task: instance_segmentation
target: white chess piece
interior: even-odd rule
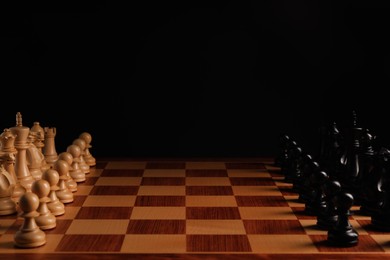
[[[32,184],[32,192],[36,194],[38,197],[40,202],[37,211],[40,215],[35,218],[36,224],[43,230],[47,230],[52,229],[56,227],[56,218],[49,209],[47,205],[47,203],[51,201],[50,200],[48,196],[50,192],[50,184],[45,180],[41,179],[36,181]]]
[[[91,144],[92,138],[91,134],[87,132],[84,132],[79,135],[79,138],[84,140],[86,143],[86,147],[84,157],[85,160],[88,165],[91,166],[91,167],[96,165],[96,160],[92,155],[90,152],[90,148],[93,146]]]
[[[21,196],[19,200],[19,206],[22,211],[21,217],[25,218],[24,219],[23,224],[19,230],[15,233],[14,238],[14,242],[17,247],[26,248],[30,248],[42,246],[46,243],[46,235],[38,226],[35,221],[35,217],[39,217],[39,213],[36,211],[39,205],[39,199],[37,195],[30,191],[28,191]]]
[[[11,198],[13,186],[11,184],[9,179],[4,173],[6,172],[2,164],[0,166],[0,216],[3,215],[10,215],[16,213],[16,204]]]
[[[79,157],[80,161],[79,163],[80,169],[85,173],[83,174],[88,174],[90,171],[90,167],[86,162],[84,158],[86,146],[86,142],[82,139],[78,138],[74,140],[72,144],[78,145],[80,147],[81,153]]]
[[[49,194],[50,202],[47,203],[48,209],[52,212],[54,216],[59,216],[64,214],[65,212],[65,207],[63,203],[59,200],[56,194],[56,191],[59,190],[58,184],[59,180],[59,175],[57,171],[53,169],[49,169],[43,173],[42,178],[44,180],[48,181],[50,185],[50,192]]]
[[[74,144],[67,146],[67,152],[69,152],[73,157],[73,161],[71,166],[70,175],[76,182],[84,182],[86,179],[85,173],[80,169],[80,165],[79,164],[80,160],[81,150],[79,146]]]
[[[72,179],[74,178],[71,177],[69,172],[72,168],[71,166],[73,162],[73,155],[68,152],[63,152],[59,154],[59,156],[58,160],[62,160],[67,162],[69,166],[67,170],[69,171],[66,174],[68,177],[67,181],[66,179],[66,184],[70,191],[75,192],[77,191],[77,182]],[[56,169],[60,175],[63,174],[59,171],[62,169]]]
[[[15,173],[18,180],[23,187],[30,192],[32,183],[35,181],[30,172],[28,168],[27,161],[26,151],[29,146],[27,141],[30,129],[27,127],[23,126],[22,121],[22,116],[19,111],[16,116],[16,126],[9,128],[14,136],[15,134],[15,140],[14,145],[17,151],[16,155],[15,164]]]
[[[58,199],[64,204],[73,202],[74,201],[74,197],[72,192],[68,187],[66,183],[66,182],[69,178],[69,166],[67,162],[63,160],[57,160],[54,164],[53,169],[57,171],[59,175],[59,182],[58,184],[59,188],[56,192]]]

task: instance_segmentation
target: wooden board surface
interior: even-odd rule
[[[326,243],[326,231],[316,229],[316,218],[303,213],[304,205],[297,200],[298,195],[291,191],[291,184],[283,182],[283,177],[269,160],[201,161],[191,160],[185,161],[163,160],[111,160],[99,160],[97,166],[92,168],[84,183],[79,183],[74,202],[66,205],[66,214],[57,218],[57,228],[45,232],[47,237],[47,243],[41,247],[29,249],[15,248],[13,241],[14,234],[20,227],[23,220],[14,215],[0,217],[0,257],[14,258],[25,257],[33,259],[43,257],[47,259],[61,259],[76,255],[78,259],[91,259],[99,255],[100,259],[124,258],[147,259],[283,259],[321,258],[344,259],[351,257],[368,259],[390,257],[390,233],[376,231],[371,228],[370,217],[359,215],[356,206],[350,222],[359,233],[359,246],[344,248],[332,247]]]

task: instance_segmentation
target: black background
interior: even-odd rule
[[[126,1],[131,3],[97,2],[93,4],[21,6],[7,10],[1,19],[1,50],[2,74],[0,127],[4,128],[14,126],[16,112],[22,112],[24,125],[30,126],[37,120],[44,126],[55,126],[57,130],[56,143],[58,152],[62,152],[83,130],[92,133],[92,153],[96,156],[272,156],[277,153],[279,135],[286,132],[299,143],[304,150],[315,153],[318,145],[318,126],[335,120],[340,127],[347,126],[351,119],[351,111],[356,109],[359,124],[370,129],[383,147],[389,144],[389,96],[384,94],[389,82],[389,9],[384,6],[361,5],[354,2],[302,1],[208,1],[203,4],[197,1],[166,2]]]

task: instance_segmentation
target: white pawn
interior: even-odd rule
[[[93,147],[90,144],[92,140],[92,138],[91,134],[87,132],[84,132],[80,134],[79,138],[83,139],[86,143],[86,147],[85,151],[84,158],[86,162],[89,166],[95,166],[96,164],[96,160],[92,155],[90,152],[89,148]]]
[[[53,214],[49,209],[47,205],[47,203],[51,201],[50,200],[48,196],[50,192],[50,184],[45,180],[41,179],[36,181],[32,184],[32,192],[36,194],[38,196],[39,200],[39,206],[37,210],[39,214],[39,216],[35,218],[35,220],[38,226],[43,230],[47,230],[52,229],[56,227],[56,218]]]
[[[20,229],[15,233],[14,238],[14,242],[17,247],[26,248],[30,248],[42,246],[46,243],[46,235],[38,226],[35,221],[35,217],[39,216],[39,213],[36,211],[39,206],[39,200],[38,196],[30,191],[22,194],[19,200],[19,206],[22,211],[21,217],[25,218]]]
[[[59,175],[57,171],[53,169],[49,169],[43,173],[42,178],[44,180],[48,181],[48,182],[50,186],[50,192],[49,194],[50,202],[46,203],[49,209],[53,214],[53,215],[58,216],[63,215],[65,212],[65,207],[63,203],[59,200],[56,194],[56,191],[59,190],[58,184],[59,180]]]
[[[63,152],[59,154],[59,156],[58,160],[62,160],[67,162],[69,166],[68,171],[66,174],[68,177],[67,181],[66,179],[66,184],[70,191],[75,192],[77,191],[77,182],[73,180],[72,176],[71,178],[69,171],[73,168],[71,166],[73,162],[73,155],[68,152]],[[60,169],[56,169],[61,176],[62,173],[58,170]]]
[[[79,165],[81,170],[86,174],[88,174],[90,171],[90,167],[86,162],[84,158],[86,146],[86,142],[82,139],[78,138],[79,139],[75,139],[72,144],[78,145],[80,148],[81,152]]]
[[[67,162],[63,160],[57,160],[54,164],[53,169],[57,171],[59,175],[59,181],[58,185],[60,189],[56,191],[56,194],[59,200],[64,204],[73,202],[74,201],[74,197],[72,191],[67,187],[66,182],[68,179],[69,166]]]
[[[84,182],[86,179],[85,173],[82,171],[79,164],[80,160],[81,150],[79,146],[74,144],[68,146],[66,151],[70,153],[73,157],[73,161],[71,166],[71,170],[69,171],[70,175],[77,183],[80,182]]]

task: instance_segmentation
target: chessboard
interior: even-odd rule
[[[390,257],[390,233],[374,231],[370,224],[370,217],[359,215],[357,208],[352,208],[352,215],[349,220],[359,234],[359,242],[357,246],[349,247],[332,247],[327,242],[327,232],[316,228],[316,218],[304,214],[304,205],[298,201],[298,195],[292,191],[292,184],[284,182],[279,168],[274,166],[271,158],[190,159],[186,160],[168,159],[141,160],[119,158],[115,159],[98,159],[96,166],[92,167],[84,182],[78,183],[78,190],[74,194],[74,202],[65,205],[65,214],[57,217],[57,225],[54,229],[45,231],[47,243],[42,246],[30,249],[14,247],[14,234],[21,227],[22,219],[16,215],[0,216],[0,258],[9,259],[17,258],[24,259],[68,259],[73,256],[83,260],[99,257],[99,259],[199,259],[299,259],[306,258],[339,259],[376,258]]]

